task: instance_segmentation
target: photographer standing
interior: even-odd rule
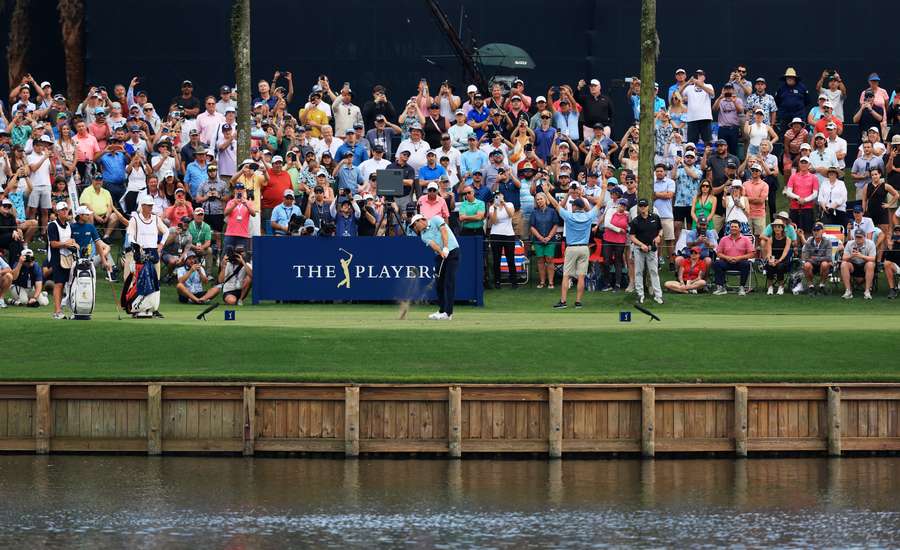
[[[283,201],[272,210],[271,219],[271,226],[274,234],[278,236],[285,236],[299,230],[299,226],[295,228],[291,228],[292,219],[295,215],[298,220],[302,219],[302,214],[300,208],[295,205],[295,195],[291,189],[286,189],[283,193]]]
[[[222,232],[224,228],[224,209],[228,195],[228,185],[219,177],[216,165],[209,165],[207,169],[208,180],[199,186],[198,195],[194,197],[196,204],[203,209],[205,221],[211,229],[217,251],[222,249]]]
[[[229,200],[224,210],[224,215],[227,221],[224,242],[225,249],[241,246],[248,247],[250,240],[250,219],[257,214],[253,201],[248,200],[243,182],[235,183],[233,199]]]
[[[430,320],[452,320],[455,292],[456,273],[458,268],[460,255],[458,242],[446,222],[439,215],[428,220],[420,214],[416,214],[411,218],[410,227],[420,236],[421,240],[436,253],[435,262],[436,289],[439,307],[439,311],[428,316]]]

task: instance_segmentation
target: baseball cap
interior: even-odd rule
[[[865,237],[866,234],[864,230],[860,229],[856,229],[854,232],[854,237]]]
[[[765,78],[763,77],[757,77],[754,82],[756,83],[760,82],[765,83],[767,82]]]
[[[189,135],[191,136],[195,135],[199,135],[199,131],[198,130],[194,128],[189,131]]]
[[[77,216],[84,215],[88,215],[92,214],[92,211],[85,205],[80,205],[80,206],[76,208],[75,213]]]
[[[698,216],[697,223],[699,225],[708,225],[708,220],[705,216],[701,215],[702,216]]]
[[[190,86],[193,87],[193,83],[189,80],[186,79],[185,81],[184,79],[181,85],[182,87],[186,86]]]
[[[457,109],[455,112],[456,117],[457,116],[461,115],[465,116],[465,112],[461,109]]]
[[[786,219],[790,219],[790,218],[789,214],[785,211],[779,211],[776,215],[776,217]]]
[[[689,150],[684,153],[685,158],[686,157],[689,157],[696,158],[696,154],[693,150]]]
[[[291,196],[289,197],[294,197],[294,194],[292,190],[290,189],[285,189],[284,193],[283,191],[283,196],[286,197]]]
[[[856,204],[855,206],[854,204],[852,211],[861,213],[863,212],[863,208],[862,205],[858,204]]]
[[[572,201],[572,205],[579,208],[585,208],[585,201],[579,198]]]
[[[729,168],[737,168],[737,163],[733,160],[729,160],[728,162],[727,160],[726,167]]]
[[[283,157],[282,157],[279,155],[274,155],[272,159],[272,163],[276,163],[279,162],[283,163],[284,161]]]
[[[355,131],[353,127],[348,127],[345,131],[345,135],[347,135],[355,133]]]
[[[617,205],[622,205],[627,206],[629,203],[628,199],[622,198],[621,198],[616,201]]]
[[[726,141],[723,139],[717,139],[715,143],[716,146],[721,145],[727,145],[727,141]]]
[[[830,129],[829,130],[838,128],[837,127],[837,126],[834,122],[830,122],[826,124],[826,129]]]
[[[824,225],[820,222],[816,222],[813,227],[813,230],[819,230],[824,229]]]
[[[756,163],[755,163],[750,166],[751,170],[760,171],[762,171],[762,167],[760,164]]]
[[[690,249],[690,250],[693,254],[694,253],[700,254],[702,252],[700,248],[700,247],[695,246]]]
[[[621,196],[623,193],[622,189],[617,185],[612,185],[608,187],[608,190],[610,194],[617,194]]]
[[[428,150],[426,153],[426,157],[431,156],[436,156],[436,154],[434,150]]]
[[[162,178],[165,179],[165,178],[174,176],[174,174],[172,170],[165,170],[162,174]]]
[[[811,150],[811,146],[807,142],[806,144],[805,142],[801,144],[799,148],[802,150],[804,149],[808,149]]]
[[[185,194],[185,190],[184,189],[179,187],[175,189],[174,194],[176,194],[176,195],[180,193],[183,194]]]
[[[820,138],[825,139],[825,137],[824,133],[820,132],[818,132],[814,135],[814,139],[818,139]]]
[[[58,211],[64,210],[69,208],[68,203],[64,201],[59,201],[55,206],[55,210]]]
[[[470,93],[476,93],[479,91],[478,90],[477,86],[473,85],[469,85],[467,88],[467,94]]]
[[[743,183],[739,180],[735,179],[734,181],[733,179],[730,186],[733,188],[737,187],[738,188],[743,188]]]
[[[867,80],[870,81],[879,81],[881,80],[878,74],[874,72],[868,76]]]
[[[427,185],[426,190],[433,190],[437,191],[438,189],[438,187],[436,183],[432,182]]]
[[[546,98],[543,96],[537,96],[535,100],[536,103],[542,102],[546,102]]]
[[[198,207],[193,210],[194,215],[203,214],[205,213],[202,207]]]
[[[373,152],[383,153],[384,151],[384,147],[381,145],[376,145],[372,147]]]
[[[105,109],[102,107],[97,107],[96,109],[95,107],[94,113],[97,115],[105,115],[106,113]]]
[[[192,219],[188,216],[182,216],[179,221],[182,223],[189,223],[191,220]]]
[[[754,110],[754,114],[765,114],[765,112],[763,109],[759,108],[758,108]]]
[[[52,86],[50,85],[52,84],[48,81],[43,81],[40,85],[41,88],[48,87]],[[871,78],[870,79],[871,81]]]
[[[45,134],[40,137],[39,141],[46,144],[52,144],[55,142],[54,141],[49,135]]]
[[[4,198],[0,204],[8,206],[13,206],[13,204],[11,200],[7,198]]]
[[[800,123],[802,126],[803,122],[800,117],[794,117],[791,121],[790,125],[791,124]]]
[[[152,206],[154,205],[154,201],[152,197],[148,195],[144,195],[140,200],[140,204],[143,205],[147,205]]]
[[[685,73],[686,75],[686,70],[683,68],[677,68],[674,74]]]
[[[809,158],[806,156],[802,156],[799,160],[800,163],[807,162],[805,163],[809,163]]]
[[[228,85],[224,85],[220,87],[220,93],[229,93],[232,91],[230,87]]]
[[[647,199],[642,199],[639,199],[637,203],[637,206],[641,207],[645,207],[649,206],[649,203]]]
[[[412,217],[410,221],[410,225],[414,225],[417,221],[421,220],[425,220],[425,216],[421,214],[417,214]]]
[[[881,133],[878,127],[873,126],[869,128],[868,128],[867,132]]]
[[[593,79],[590,81],[590,85],[595,85],[599,86],[600,85],[600,81],[597,79]]]
[[[234,187],[236,190],[239,189],[244,189],[245,187],[243,183],[239,182],[237,182]]]

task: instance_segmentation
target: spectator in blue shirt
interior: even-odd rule
[[[484,135],[489,124],[489,110],[484,104],[483,98],[480,93],[476,93],[473,98],[474,103],[467,116],[467,120],[469,124],[475,131],[476,137],[480,140]]]
[[[468,139],[468,150],[461,155],[460,160],[460,178],[470,185],[473,181],[472,176],[477,170],[483,174],[483,170],[488,167],[489,161],[487,154],[478,148],[478,138],[471,136]]]
[[[188,164],[185,172],[184,183],[188,185],[190,194],[193,197],[197,196],[200,186],[209,179],[207,172],[208,159],[206,150],[202,147],[195,150],[194,160]]]
[[[127,180],[126,167],[128,163],[128,159],[121,141],[118,137],[114,136],[109,138],[107,147],[97,161],[101,167],[103,184],[106,189],[110,192],[114,204],[118,203],[120,198],[124,195]]]
[[[350,152],[352,157],[352,166],[358,166],[369,158],[368,150],[358,141],[358,137],[355,130],[351,127],[346,130],[344,143],[338,148],[334,157],[343,159],[346,152]]]
[[[563,309],[567,307],[567,294],[570,277],[577,276],[576,298],[575,307],[580,309],[584,290],[584,280],[587,270],[590,253],[588,246],[592,225],[598,220],[599,206],[588,209],[589,203],[580,197],[570,202],[572,208],[571,212],[561,206],[552,193],[544,192],[543,195],[556,210],[565,223],[565,238],[566,248],[560,301],[553,307],[557,309]]]
[[[544,111],[539,114],[540,118],[540,126],[534,130],[535,134],[535,154],[545,163],[549,163],[551,158],[552,148],[556,138],[557,130],[551,124],[553,114],[549,111]]]
[[[446,168],[436,163],[436,152],[430,149],[426,154],[427,165],[420,167],[419,174],[420,184],[424,187],[430,182],[437,182],[441,176],[447,176]]]
[[[779,112],[778,119],[781,123],[782,127],[782,131],[786,131],[794,117],[798,117],[804,121],[809,103],[808,91],[805,85],[800,82],[800,78],[797,74],[795,68],[789,67],[781,78],[783,82],[782,86],[778,89],[774,97],[778,112]]]
[[[286,189],[283,194],[283,202],[273,209],[271,219],[271,225],[275,235],[289,235],[289,226],[292,216],[302,216],[300,208],[295,203],[295,197],[294,192],[290,189]]]
[[[364,180],[360,171],[357,167],[353,165],[353,153],[346,149],[343,154],[342,161],[337,165],[333,174],[337,184],[338,190],[346,189],[350,195],[357,193],[359,186],[363,184]]]

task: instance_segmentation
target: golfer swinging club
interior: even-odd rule
[[[435,264],[436,288],[439,307],[439,311],[428,316],[430,320],[452,320],[453,309],[455,296],[455,282],[459,261],[459,245],[454,235],[440,215],[435,216],[428,220],[421,214],[417,214],[411,220],[410,227],[420,236],[421,240],[436,253]]]

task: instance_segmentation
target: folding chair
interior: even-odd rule
[[[602,252],[603,243],[601,238],[594,237],[593,244],[594,249],[589,256],[589,264],[587,276],[585,282],[585,288],[589,291],[593,291],[598,290],[602,287],[602,283],[609,284],[609,281],[602,281],[602,266],[605,262]]]
[[[557,256],[554,256],[550,261],[554,268],[554,280],[561,280],[563,275],[565,258],[565,253],[566,245],[565,241],[561,241],[560,245],[557,249]]]
[[[736,270],[725,270],[725,288],[730,291],[737,291],[740,286],[740,272]],[[756,285],[757,270],[754,269],[754,260],[750,259],[751,265],[750,270],[745,287],[746,292],[752,292]],[[752,246],[755,251],[756,247],[756,236],[752,235],[746,235],[751,241]]]
[[[514,247],[514,257],[518,278],[518,284],[527,284],[529,280],[529,260],[526,253],[525,246],[522,240],[516,239]],[[509,281],[506,275],[510,271],[504,254],[500,260],[501,281]]]

